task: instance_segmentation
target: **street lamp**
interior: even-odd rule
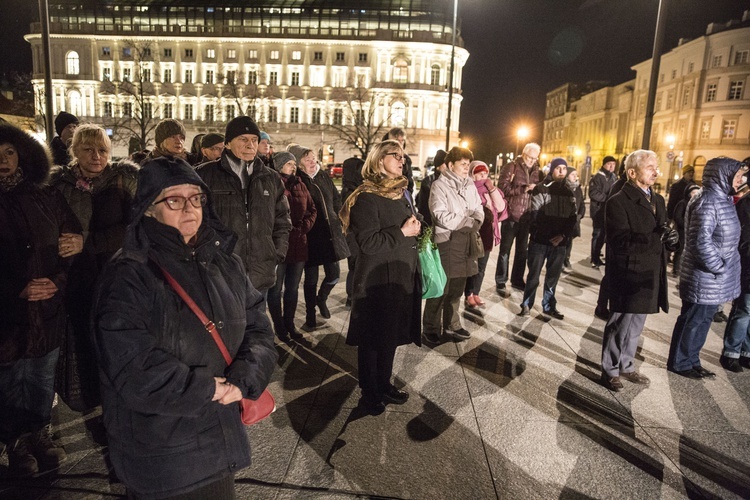
[[[450,65],[448,87],[448,104],[446,126],[447,127],[446,134],[446,143],[445,150],[450,151],[451,118],[453,91],[453,83],[455,63],[456,28],[457,22],[457,10],[458,0],[454,0],[453,11],[452,38]]]
[[[669,176],[667,180],[667,190],[669,190],[671,186],[673,180],[678,178],[674,171],[674,165],[675,153],[674,155],[675,141],[676,139],[674,135],[670,134],[665,137],[665,141],[669,148],[666,157],[670,165],[669,170]]]
[[[467,150],[469,143],[467,140],[463,140],[460,144],[461,147]]]
[[[515,155],[517,156],[519,153],[519,142],[528,138],[530,134],[529,128],[525,126],[518,127],[516,134],[516,142]]]

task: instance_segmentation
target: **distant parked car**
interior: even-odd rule
[[[341,178],[343,175],[343,163],[334,163],[332,164],[327,164],[328,173],[331,178]]]
[[[413,165],[412,166],[412,176],[415,181],[422,181],[424,178],[424,174],[422,170],[419,166]]]

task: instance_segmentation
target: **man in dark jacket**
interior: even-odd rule
[[[68,150],[75,130],[79,123],[78,118],[74,115],[65,111],[61,111],[55,119],[54,124],[57,136],[52,139],[50,146],[53,156],[53,164],[63,166],[68,164],[71,160]]]
[[[510,279],[512,287],[521,290],[525,290],[525,284],[523,276],[526,265],[527,252],[531,219],[528,213],[530,194],[540,179],[541,174],[538,165],[538,159],[541,148],[537,143],[529,143],[524,147],[522,155],[511,162],[503,166],[499,174],[498,185],[505,197],[508,208],[508,218],[502,222],[501,233],[501,240],[495,277],[497,293],[504,297],[510,296],[505,286],[508,279],[508,272],[510,252],[515,239],[515,250],[514,261]]]
[[[612,186],[616,181],[616,176],[614,172],[617,163],[615,158],[611,156],[606,156],[600,169],[591,179],[589,183],[590,213],[592,219],[593,229],[592,235],[590,260],[592,267],[597,268],[602,265],[601,256],[601,251],[605,241],[605,235],[604,231],[605,219],[604,207]]]
[[[227,125],[225,133],[225,149],[220,159],[200,166],[197,172],[213,192],[217,214],[226,225],[239,236],[235,251],[243,260],[249,277],[255,288],[265,294],[276,282],[276,265],[285,259],[288,247],[288,238],[291,226],[288,202],[284,193],[284,186],[279,174],[265,166],[256,156],[260,130],[249,116],[240,116],[231,120]]]
[[[667,224],[665,204],[663,197],[651,189],[657,177],[657,156],[653,151],[639,150],[628,155],[625,168],[628,180],[619,192],[613,195],[607,202],[605,211],[607,255],[606,272],[611,313],[604,331],[602,351],[602,384],[613,392],[623,390],[622,378],[637,384],[648,385],[650,380],[636,371],[634,358],[647,315],[661,311],[668,312],[668,289],[666,271],[666,246],[676,245],[679,237]]]
[[[532,219],[528,257],[528,272],[520,316],[528,316],[533,306],[542,268],[547,262],[542,305],[544,313],[558,319],[565,318],[556,308],[555,289],[560,276],[565,258],[567,242],[572,238],[578,218],[573,191],[566,185],[567,163],[563,158],[558,157],[553,159],[550,165],[550,173],[543,183],[537,185],[532,192],[531,205],[529,213]]]
[[[432,216],[429,210],[429,199],[431,187],[433,182],[438,179],[445,167],[445,160],[447,153],[442,150],[438,150],[434,157],[434,173],[430,174],[421,182],[419,192],[417,193],[415,202],[418,211],[424,218],[423,226],[432,226]]]
[[[402,175],[407,178],[408,182],[407,188],[410,194],[413,194],[414,190],[414,184],[412,168],[412,161],[409,155],[405,154],[402,169]],[[384,136],[383,140],[395,140],[400,144],[405,153],[406,153],[406,133],[401,127],[394,127]]]
[[[683,200],[686,188],[693,183],[694,171],[694,167],[691,165],[685,165],[682,169],[682,177],[672,185],[669,191],[667,206],[667,214],[669,221],[674,220],[675,216],[675,208],[678,203]]]

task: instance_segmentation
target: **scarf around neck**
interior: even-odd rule
[[[22,167],[18,166],[15,172],[9,176],[5,177],[0,177],[0,189],[4,192],[9,192],[17,186],[23,181],[23,172]]]
[[[365,193],[371,193],[392,200],[398,200],[404,196],[404,192],[408,184],[408,180],[403,176],[393,179],[384,176],[381,174],[373,178],[366,178],[363,183],[355,189],[347,199],[339,213],[344,233],[346,235],[350,221],[350,212],[360,194]]]

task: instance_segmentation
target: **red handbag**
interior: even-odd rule
[[[232,359],[224,343],[219,334],[213,321],[209,320],[205,314],[181,286],[163,267],[159,266],[167,282],[183,300],[202,323],[207,332],[209,332],[222,354],[228,366],[232,363]],[[274,398],[266,388],[257,400],[252,400],[248,398],[242,398],[239,402],[240,413],[242,422],[246,425],[251,425],[267,417],[276,410],[276,406]]]

